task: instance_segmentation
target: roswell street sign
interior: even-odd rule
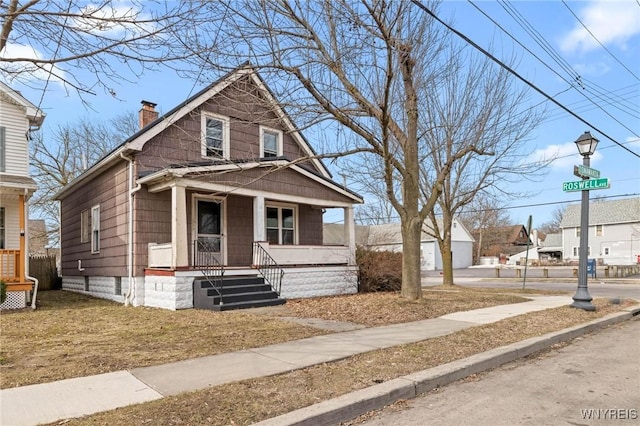
[[[589,179],[585,180],[568,182],[564,182],[562,187],[563,191],[567,192],[588,190],[607,189],[611,186],[608,178],[600,178],[598,179]]]

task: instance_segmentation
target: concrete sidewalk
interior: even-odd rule
[[[356,330],[315,337],[230,353],[204,357],[166,364],[29,386],[0,390],[0,424],[10,426],[33,425],[86,415],[138,403],[159,399],[163,397],[246,379],[278,374],[375,350],[414,342],[449,334],[467,328],[500,320],[522,314],[570,304],[572,298],[565,296],[530,297],[531,301],[518,304],[499,306],[451,314],[438,318],[409,323]]]

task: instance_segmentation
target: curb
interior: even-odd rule
[[[370,411],[375,410],[404,399],[410,399],[468,376],[498,367],[504,364],[546,349],[557,343],[568,341],[585,334],[629,319],[640,314],[640,305],[635,305],[618,312],[586,323],[500,347],[449,363],[398,378],[335,398],[256,423],[255,426],[302,426],[333,425],[351,420]]]

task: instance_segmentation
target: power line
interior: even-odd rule
[[[572,88],[576,88],[572,81],[576,82],[578,86],[606,104],[625,113],[637,118],[633,112],[624,111],[616,101],[611,99],[608,91],[596,84],[588,80],[584,79],[572,68],[568,62],[561,57],[538,31],[511,5],[507,3],[499,2],[503,8],[536,42],[553,60],[571,76],[571,82],[567,79],[543,60],[479,7],[472,0],[468,0],[471,5],[475,8],[520,46]],[[640,137],[634,130],[628,127],[600,105],[584,93],[580,91],[579,92],[585,99],[603,112],[635,136]],[[587,82],[594,86],[594,90],[587,86]]]
[[[615,60],[627,71],[637,80],[640,81],[640,78],[634,73],[625,65],[605,46],[600,41],[582,21],[574,12],[564,0],[561,1],[564,5],[575,18],[582,26],[601,47]]]
[[[446,23],[425,6],[418,0],[410,0],[414,4],[459,37],[506,70],[534,90],[581,122],[585,124],[633,155],[640,158],[639,154],[626,147],[605,132],[581,117],[559,102],[545,92],[534,84],[523,77],[517,72],[508,66],[460,32]]]

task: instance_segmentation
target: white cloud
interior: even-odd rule
[[[634,137],[629,137],[625,139],[627,140],[626,141],[625,145],[631,148],[640,148],[640,138]]]
[[[579,153],[574,142],[570,142],[560,145],[550,145],[541,149],[536,149],[529,160],[531,162],[543,162],[550,161],[550,167],[555,170],[564,170],[573,171],[573,165],[582,164],[582,158]],[[591,162],[597,162],[603,157],[597,150],[591,158]]]
[[[591,1],[586,7],[581,10],[572,9],[593,35],[605,46],[614,44],[625,50],[627,41],[634,36],[640,34],[640,8],[634,0],[626,0],[604,1]],[[574,28],[561,39],[560,47],[563,52],[573,52],[584,53],[601,47],[598,43],[580,23],[576,22]]]
[[[16,79],[24,82],[27,81],[47,80],[62,83],[62,79],[66,79],[66,73],[61,69],[52,65],[42,65],[42,67],[38,67],[31,63],[26,61],[16,62],[5,61],[0,68],[0,76],[10,81]],[[0,59],[18,58],[37,59],[43,59],[42,54],[31,46],[12,43],[8,43],[0,54]]]
[[[87,5],[80,10],[83,17],[74,19],[74,27],[83,32],[91,33],[99,37],[120,38],[126,34],[131,35],[138,35],[144,33],[153,31],[153,24],[146,22],[143,25],[140,21],[152,19],[150,15],[142,12],[138,6],[126,1],[120,1],[99,7],[95,5]]]

